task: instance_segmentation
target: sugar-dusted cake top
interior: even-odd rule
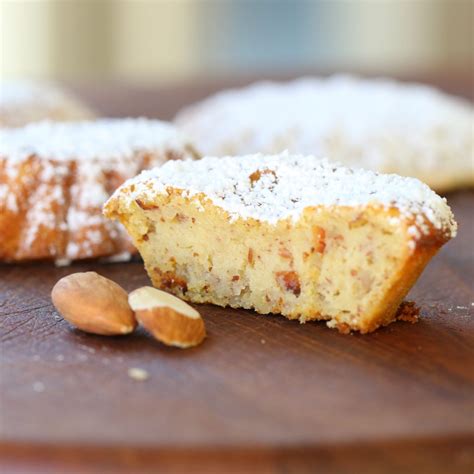
[[[203,138],[203,153],[215,153],[220,146],[233,141],[240,152],[253,152],[275,147],[279,143],[273,143],[276,139],[288,146],[294,144],[298,153],[306,153],[317,138],[337,128],[352,141],[365,143],[374,133],[382,132],[386,135],[401,132],[415,139],[421,130],[445,127],[452,132],[454,140],[471,129],[474,113],[472,105],[469,101],[445,94],[433,87],[421,84],[399,82],[391,79],[379,78],[372,79],[341,75],[325,78],[309,77],[287,82],[258,82],[244,88],[221,91],[198,103],[183,109],[176,117],[176,123],[187,132]]]
[[[180,133],[170,123],[142,118],[129,119],[102,119],[94,121],[72,122],[63,123],[46,121],[30,124],[21,128],[0,130],[0,155],[12,161],[24,159],[33,154],[43,158],[59,160],[66,160],[79,159],[84,160],[116,158],[127,156],[139,151],[148,151],[181,148],[187,143]]]
[[[472,162],[474,158],[474,141],[473,134],[474,110],[470,102],[444,93],[430,86],[378,78],[372,79],[338,75],[326,78],[304,78],[288,82],[259,82],[243,88],[223,91],[182,110],[175,119],[177,126],[190,137],[203,154],[212,156],[239,155],[261,152],[271,154],[288,150],[292,153],[322,155],[351,167],[361,167],[384,173],[392,173],[416,177],[438,189],[447,189],[456,185],[468,185],[474,182]]]
[[[278,155],[253,155],[219,158],[207,157],[197,161],[179,161],[167,162],[163,166],[144,172],[124,184],[116,193],[128,201],[144,197],[152,201],[156,194],[166,194],[170,188],[182,189],[189,197],[203,194],[215,204],[225,210],[234,218],[252,218],[273,223],[287,217],[297,218],[306,207],[324,205],[365,206],[371,204],[397,208],[403,216],[416,220],[411,233],[428,233],[431,226],[442,231],[450,237],[456,234],[456,224],[452,213],[445,200],[417,179],[400,177],[396,175],[384,175],[361,169],[353,169],[312,156],[292,155],[285,152]]]

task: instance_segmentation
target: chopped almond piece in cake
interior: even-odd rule
[[[105,214],[123,223],[140,251],[153,284],[192,302],[253,309],[260,313],[280,313],[290,319],[307,320],[328,320],[327,324],[344,332],[355,330],[366,333],[394,320],[400,303],[430,259],[444,243],[456,234],[456,224],[446,201],[418,180],[348,168],[311,156],[284,154],[270,156],[256,155],[169,162],[128,181],[110,198],[105,207]]]

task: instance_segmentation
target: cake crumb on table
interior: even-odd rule
[[[405,301],[401,303],[396,316],[396,319],[402,321],[409,322],[413,324],[419,321],[420,309],[414,302],[410,301]]]
[[[137,368],[129,368],[128,371],[128,376],[133,379],[139,381],[144,381],[148,379],[149,378],[149,374],[145,369]]]

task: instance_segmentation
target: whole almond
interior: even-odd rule
[[[94,272],[84,272],[69,275],[59,280],[53,288],[51,297],[54,305],[60,314],[70,323],[85,332],[102,335],[122,335],[130,333],[136,328],[137,323],[133,312],[128,303],[128,296],[125,290],[114,282]]]
[[[205,325],[199,313],[189,305],[175,296],[152,287],[142,287],[130,293],[129,298],[129,304],[134,311],[137,319],[156,339],[167,345],[183,348],[193,347],[201,343],[206,335]]]

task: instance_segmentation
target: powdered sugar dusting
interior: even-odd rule
[[[170,187],[184,190],[186,195],[195,196],[202,193],[216,205],[227,211],[234,218],[252,218],[273,223],[288,217],[297,219],[305,208],[316,206],[357,206],[377,205],[397,208],[403,217],[413,220],[413,228],[410,232],[416,241],[423,233],[429,233],[431,226],[453,237],[456,232],[456,224],[446,200],[437,195],[427,186],[414,178],[405,178],[395,175],[381,175],[371,171],[349,168],[313,156],[291,155],[286,152],[279,155],[253,155],[219,158],[207,157],[195,162],[189,161],[168,162],[159,168],[143,172],[137,177],[124,184],[115,194],[129,201],[144,197],[152,200],[155,194],[166,194]]]
[[[32,154],[51,159],[64,161],[78,159],[85,160],[118,158],[128,156],[141,150],[145,151],[168,148],[179,147],[183,145],[184,139],[173,126],[165,122],[140,118],[142,119],[105,119],[72,123],[42,122],[31,124],[19,129],[6,129],[0,130],[0,155],[6,156],[12,161],[25,159]]]
[[[474,143],[473,139],[474,115],[472,105],[467,101],[446,95],[435,89],[424,85],[402,83],[386,79],[364,79],[347,76],[335,76],[328,78],[305,78],[286,83],[260,82],[239,90],[224,91],[182,111],[176,118],[177,125],[194,140],[203,153],[210,155],[262,153],[277,153],[287,149],[291,152],[327,156],[348,166],[363,167],[376,171],[416,177],[435,187],[446,188],[453,182],[468,184],[474,182]]]

